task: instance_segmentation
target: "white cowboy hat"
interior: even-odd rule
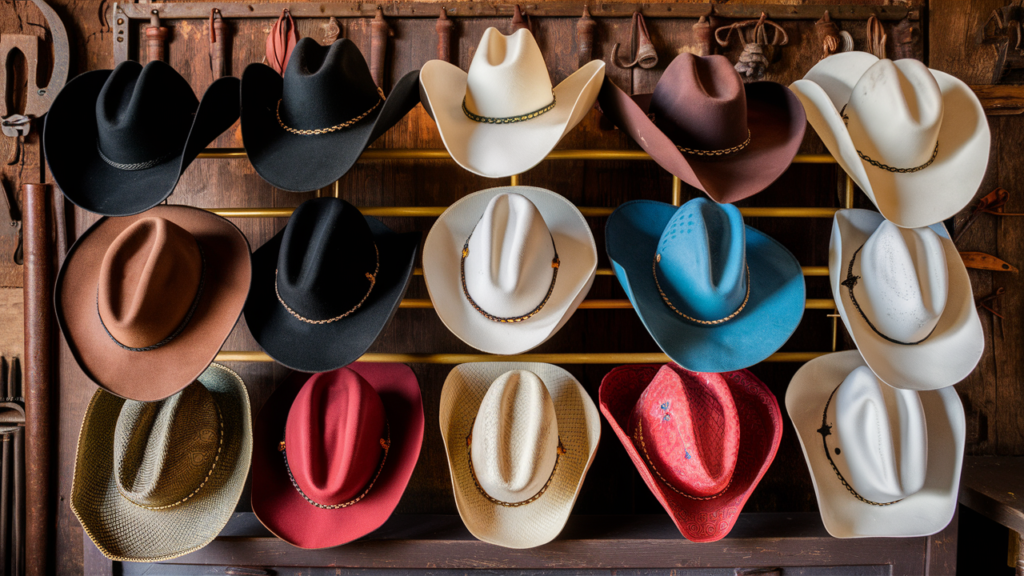
[[[482,541],[510,548],[530,548],[544,544],[555,538],[565,525],[599,444],[601,428],[600,416],[592,399],[575,378],[562,368],[548,363],[465,363],[454,367],[445,382],[441,394],[439,416],[441,433],[446,448],[457,508],[466,526],[473,535]]]
[[[428,61],[420,71],[421,101],[437,124],[442,140],[454,160],[466,170],[485,177],[500,178],[525,172],[543,160],[567,132],[576,126],[591,109],[601,88],[605,73],[605,63],[599,60],[588,62],[553,89],[544,59],[533,35],[524,28],[507,37],[491,26],[485,31],[467,73],[456,66],[441,60]]]
[[[969,203],[976,193],[986,171],[990,146],[989,126],[981,103],[967,84],[949,74],[929,69],[917,59],[881,60],[866,52],[848,52],[829,56],[811,68],[803,79],[792,83],[791,88],[803,103],[808,120],[835,159],[887,219],[902,227],[918,227],[931,225],[951,217]]]
[[[470,194],[449,207],[436,221],[424,243],[423,266],[425,283],[438,316],[453,333],[469,345],[492,354],[518,354],[540,345],[564,325],[589,291],[596,273],[597,253],[595,240],[588,224],[575,206],[559,194],[539,188],[518,186],[494,188]]]
[[[833,353],[811,360],[797,371],[788,388],[785,402],[806,458],[825,529],[836,538],[881,537],[918,537],[937,533],[950,523],[956,508],[965,439],[965,415],[960,399],[953,388],[920,392],[893,388],[876,379],[856,350]]]
[[[830,284],[839,314],[868,365],[881,380],[894,387],[917,390],[932,390],[956,384],[972,372],[984,349],[984,336],[973,298],[972,287],[964,264],[942,223],[915,229],[899,228],[874,211],[852,209],[838,211],[835,215],[830,245],[829,266]]]

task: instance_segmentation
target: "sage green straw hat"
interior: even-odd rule
[[[213,540],[229,520],[241,496],[252,455],[252,430],[249,401],[244,383],[234,371],[214,363],[195,382],[171,397],[154,403],[125,400],[100,389],[93,396],[83,421],[78,444],[70,506],[88,535],[105,556],[116,561],[156,562],[175,558],[200,549]]]

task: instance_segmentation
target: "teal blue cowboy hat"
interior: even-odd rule
[[[776,240],[744,224],[738,208],[698,197],[679,207],[642,199],[625,203],[610,216],[606,226],[606,247],[615,274],[652,338],[671,359],[688,370],[699,372],[724,372],[744,369],[765,359],[784,345],[801,320],[805,304],[805,285],[801,268],[795,257]]]

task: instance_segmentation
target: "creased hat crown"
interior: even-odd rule
[[[328,47],[322,46],[310,38],[302,38],[295,46],[284,75],[280,112],[282,121],[291,128],[303,130],[313,130],[337,125],[366,113],[380,101],[380,96],[374,83],[367,64],[359,50],[350,39],[340,38]]]
[[[466,95],[466,106],[472,112],[484,117],[503,118],[524,115],[544,108],[553,102],[552,85],[544,59],[533,35],[527,29],[520,29],[510,36],[503,35],[492,26],[485,31],[468,71]]]

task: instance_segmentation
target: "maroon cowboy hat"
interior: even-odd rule
[[[599,96],[599,104],[604,114],[619,128],[628,134],[661,166],[688,184],[703,191],[718,203],[732,203],[754,195],[773,183],[790,165],[803,139],[806,123],[804,110],[799,100],[787,87],[773,82],[744,83],[727,58],[720,55],[700,57],[684,52],[676,57],[665,70],[653,93],[631,97],[606,78]]]
[[[251,501],[254,514],[271,532],[292,545],[307,549],[331,548],[365,536],[379,527],[388,519],[401,498],[418,460],[425,428],[419,384],[410,367],[401,364],[357,363],[336,370],[315,375],[296,373],[270,396],[255,420]]]
[[[743,506],[774,459],[782,435],[782,419],[777,400],[764,384],[746,370],[718,374],[690,372],[673,363],[664,365],[638,365],[615,368],[603,378],[599,391],[600,408],[648,486],[668,513],[683,536],[694,542],[712,542],[725,537],[733,527]]]

